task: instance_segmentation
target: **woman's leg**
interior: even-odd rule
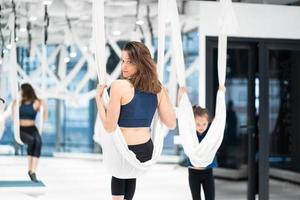
[[[29,155],[28,156],[28,171],[31,172],[32,166],[32,159],[33,157]]]
[[[111,183],[111,187],[112,199],[115,200],[122,200],[124,199],[125,191],[125,185],[126,179],[120,179],[112,176]]]
[[[34,135],[28,131],[29,129],[28,130],[26,129],[21,128],[20,133],[20,137],[22,142],[26,144],[27,144],[27,152],[28,156],[32,156],[33,155],[34,143]]]
[[[137,159],[141,162],[145,162],[149,160],[151,160],[153,152],[153,143],[151,139],[146,142],[146,143],[135,145],[128,145],[128,147],[131,151],[135,153]],[[125,199],[128,200],[132,200],[135,192],[136,186],[136,179],[126,179],[125,190]]]
[[[20,131],[20,137],[23,143],[27,144],[27,148],[28,162],[28,171],[31,172],[32,166],[32,158],[34,150],[34,137],[27,129],[29,128],[22,128],[21,126]]]
[[[41,137],[37,129],[36,129],[34,133],[34,146],[33,150],[32,165],[31,171],[34,172],[36,172],[38,164],[38,161],[41,153],[42,141]]]
[[[193,200],[201,200],[201,194],[200,196],[201,190],[201,184],[200,175],[196,169],[189,168],[188,170],[189,180],[189,184],[191,193]]]
[[[33,159],[35,144],[35,140],[33,132],[32,134],[32,129],[29,127],[21,127],[20,130],[20,137],[23,143],[27,144],[28,163],[28,174],[31,180],[37,182],[37,179],[35,173],[32,171],[34,163],[33,164]]]
[[[32,157],[32,165],[31,172],[34,173],[36,172],[39,158],[37,157]]]
[[[205,198],[205,200],[214,200],[215,198],[215,188],[214,179],[212,171],[212,169],[208,169],[207,171],[208,172],[204,174],[204,178],[203,183],[202,182]]]
[[[124,200],[124,195],[113,195],[112,198],[112,200]]]
[[[125,190],[125,194],[124,199],[128,200],[132,200],[135,192],[136,186],[136,179],[126,179]]]

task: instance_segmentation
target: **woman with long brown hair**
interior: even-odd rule
[[[153,144],[150,135],[150,127],[154,114],[157,109],[161,121],[169,128],[174,129],[176,126],[176,116],[171,102],[167,92],[158,79],[156,65],[152,58],[148,49],[143,43],[133,41],[126,44],[123,49],[122,54],[122,79],[114,81],[111,86],[110,93],[110,99],[106,110],[102,98],[105,85],[99,85],[97,89],[96,99],[99,115],[107,132],[113,132],[118,125],[121,129],[125,140],[129,149],[135,154],[137,159],[142,162],[146,162],[152,158]],[[111,184],[112,200],[131,200],[134,195],[136,184],[136,179],[120,179],[116,177],[112,177]]]
[[[37,114],[40,110],[43,105],[44,110],[43,115],[45,121],[48,117],[48,110],[45,102],[37,98],[34,90],[30,84],[26,83],[21,85],[21,98],[19,110],[20,126],[20,137],[23,143],[27,144],[28,164],[28,175],[32,181],[37,182],[36,172],[39,158],[41,153],[42,142],[41,137],[37,128],[35,124],[35,119]],[[16,104],[16,99],[13,104]]]

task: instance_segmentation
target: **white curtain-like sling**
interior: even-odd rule
[[[129,150],[120,128],[118,127],[111,133],[106,132],[101,121],[98,116],[96,122],[95,127],[95,131],[94,140],[102,145],[103,153],[103,162],[110,174],[116,177],[121,178],[136,178],[143,174],[151,168],[161,153],[163,146],[163,140],[166,131],[164,131],[165,127],[159,120],[159,119],[156,113],[152,123],[151,130],[151,137],[153,141],[154,147],[152,159],[143,163],[138,160],[133,152]],[[105,51],[104,18],[104,4],[103,0],[93,0],[93,35],[94,43],[97,44],[95,48],[95,57],[98,77],[101,84],[105,83],[106,66],[105,59]],[[104,92],[103,99],[106,105],[109,99],[108,96],[107,91]]]
[[[178,116],[177,114],[179,128],[180,140],[183,146],[184,151],[189,158],[194,167],[205,167],[209,165],[213,160],[217,151],[220,146],[223,139],[224,131],[226,120],[226,112],[225,93],[219,90],[217,93],[216,102],[216,107],[215,116],[211,125],[204,139],[199,144],[196,134],[196,130],[193,113],[192,106],[186,94],[185,93],[179,103],[178,110]],[[236,31],[237,25],[232,6],[232,2],[229,0],[221,0],[222,11],[220,21],[220,25],[221,23],[218,45],[218,75],[219,85],[224,85],[225,81],[226,73],[227,39],[227,35],[235,31]]]
[[[47,47],[45,43],[42,48],[43,50],[42,67],[42,72],[41,77],[42,81],[41,85],[41,89],[40,100],[41,98],[44,102],[45,101],[47,100],[42,98],[44,98],[44,94],[46,89],[46,68],[48,67],[47,56]],[[39,119],[38,126],[39,134],[41,134],[43,133],[44,117],[44,106],[42,105],[39,110],[40,117]]]
[[[4,101],[3,103],[0,99],[0,141],[4,132],[4,126],[5,122],[4,115]],[[2,77],[3,75],[3,65],[0,65],[0,98],[5,98],[1,95],[3,95],[3,81],[4,77]]]
[[[4,126],[5,120],[3,114],[4,116],[4,104],[1,100],[0,102],[0,140],[1,140],[4,130]],[[1,91],[0,93],[1,95]]]
[[[10,22],[10,29],[12,30],[11,37],[11,43],[10,62],[10,76],[11,94],[13,99],[16,100],[15,107],[14,106],[13,126],[14,138],[17,143],[22,144],[24,144],[23,143],[20,138],[20,134],[19,115],[19,104],[18,85],[17,63],[16,50],[16,45],[14,35],[14,30],[13,25],[15,24],[13,15],[11,15],[10,18],[11,18]]]
[[[10,62],[10,79],[11,91],[12,99],[15,100],[14,108],[11,106],[8,107],[14,110],[13,121],[13,128],[14,138],[17,143],[23,145],[23,143],[21,140],[20,136],[19,105],[19,100],[20,100],[18,88],[19,83],[18,76],[18,69],[19,67],[17,62],[16,47],[16,43],[14,37],[14,30],[13,26],[14,22],[14,16],[13,18],[11,14],[10,27],[11,31],[12,29],[11,37],[11,41]],[[46,46],[44,46],[43,49],[44,54],[43,63],[42,65],[43,69],[42,78],[44,79],[42,83],[42,88],[44,92],[45,88],[45,70],[47,62],[46,59]],[[43,107],[41,107],[40,112],[40,119],[39,124],[40,134],[42,133],[43,121]],[[4,123],[5,121],[5,114],[3,118]]]
[[[5,102],[0,101],[0,139],[1,141],[5,128],[5,123],[7,119],[11,116],[12,108],[11,110],[12,104],[12,102],[10,105],[6,107],[4,103]],[[0,64],[0,97],[5,98],[4,91],[5,91],[4,86],[4,82],[6,81],[7,77],[5,77],[4,72],[3,64],[2,67]]]
[[[222,141],[225,126],[226,118],[226,114],[225,95],[223,91],[218,91],[217,96],[215,117],[206,135],[203,140],[199,144],[196,134],[196,130],[194,117],[193,113],[192,106],[186,94],[184,94],[179,104],[178,109],[178,123],[180,138],[185,153],[190,159],[193,166],[198,167],[206,167],[212,162],[215,155]]]
[[[5,123],[7,119],[11,116],[12,110],[12,102],[9,106],[8,105],[6,109],[4,109],[5,107],[1,102],[0,105],[0,141],[2,137],[5,129]]]
[[[19,115],[19,96],[18,87],[19,83],[18,76],[18,67],[16,51],[16,44],[14,36],[14,31],[15,31],[13,27],[15,23],[14,21],[15,19],[12,13],[9,18],[9,26],[11,31],[12,29],[10,41],[11,41],[11,48],[9,58],[9,72],[10,90],[12,99],[15,100],[14,109],[12,101],[4,112],[4,105],[0,105],[0,138],[1,140],[2,136],[5,126],[5,122],[8,117],[12,115],[12,110],[14,110],[14,114],[12,118],[13,126],[13,130],[14,138],[17,143],[22,145],[23,143],[20,138],[20,134]]]

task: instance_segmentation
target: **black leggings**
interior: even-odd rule
[[[24,127],[26,126],[21,126],[20,129],[20,137],[23,143],[27,144],[28,146],[27,150],[27,154],[30,156],[36,157],[40,157],[42,142],[41,137],[36,126],[32,126]]]
[[[191,168],[190,167],[188,171],[189,175],[189,184],[193,200],[201,200],[201,184],[203,187],[205,199],[206,200],[214,200],[215,198],[215,189],[214,180],[213,176],[212,169],[199,170]]]
[[[136,179],[121,179],[114,177],[112,177],[111,182],[111,189],[112,195],[124,195],[124,199],[128,200],[132,200],[133,197],[135,192],[136,184]],[[136,158],[141,162],[145,162],[151,159],[152,158],[153,148],[153,144],[151,138],[149,141],[143,144],[135,145],[128,145],[128,148],[136,154]]]

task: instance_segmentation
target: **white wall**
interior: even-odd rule
[[[238,32],[233,36],[243,37],[266,38],[298,39],[300,39],[300,6],[282,6],[276,5],[256,4],[236,3],[232,3],[237,17],[239,27]],[[221,11],[219,2],[200,2],[199,9],[199,15],[200,23],[199,25],[201,33],[199,34],[212,35],[218,35],[219,28],[218,23]]]
[[[300,7],[292,6],[283,6],[275,5],[257,4],[233,3],[234,8],[238,23],[238,32],[229,36],[236,37],[259,38],[296,39],[300,39]],[[206,89],[206,79],[205,75],[206,67],[205,52],[206,46],[205,41],[207,36],[218,36],[218,35],[220,29],[219,20],[221,12],[220,2],[199,2],[193,2],[194,10],[197,6],[199,14],[199,55],[200,59],[199,82],[199,103],[202,107],[206,105],[205,99]]]

